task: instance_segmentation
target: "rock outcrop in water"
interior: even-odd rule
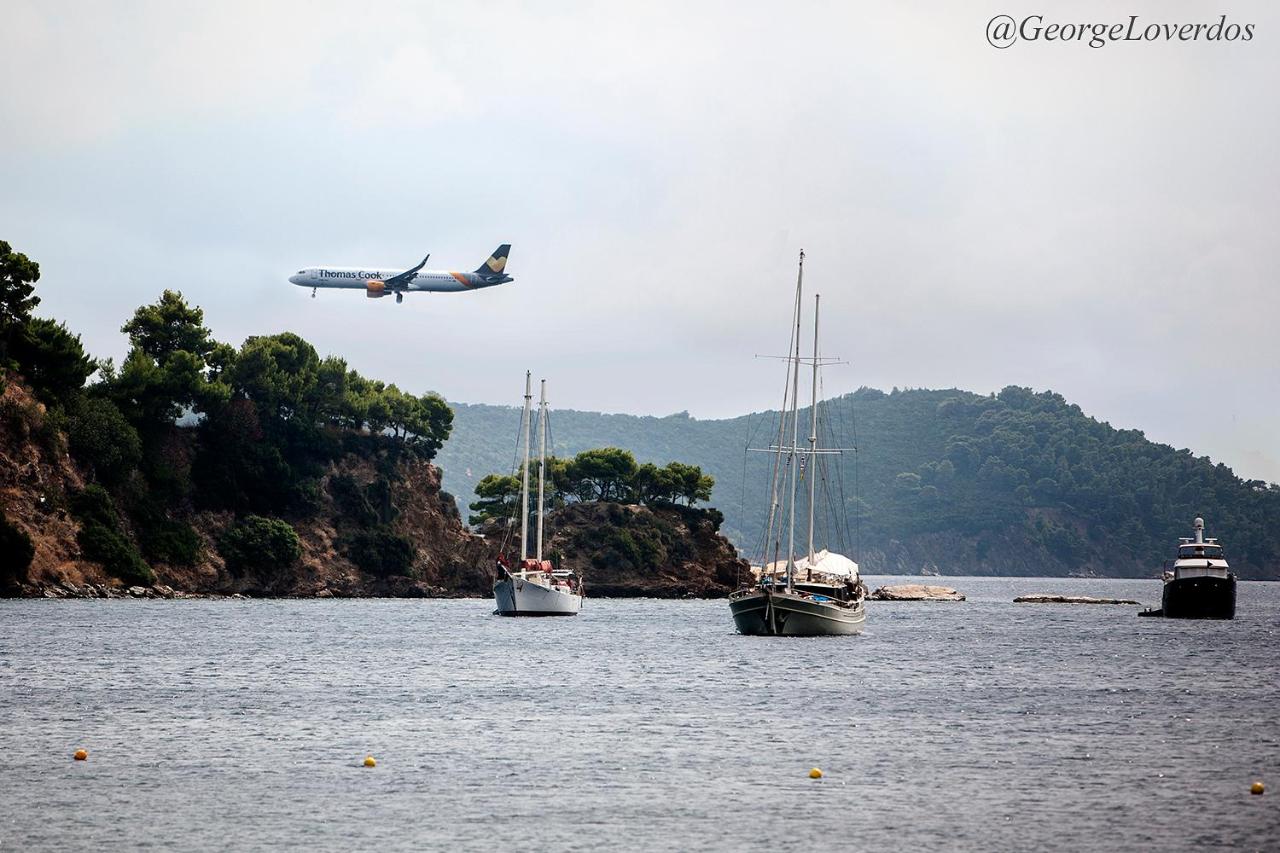
[[[962,601],[966,600],[964,595],[951,588],[942,586],[913,584],[891,585],[878,588],[869,594],[868,599],[879,601]]]
[[[1123,605],[1137,605],[1138,601],[1126,599],[1100,598],[1085,596],[1070,596],[1055,594],[1031,594],[1014,598],[1014,603],[1045,603]]]

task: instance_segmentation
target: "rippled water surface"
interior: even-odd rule
[[[867,633],[853,638],[773,639],[735,636],[726,602],[590,601],[579,618],[554,620],[500,619],[485,601],[362,600],[272,601],[0,601],[0,849],[243,848],[809,850],[842,849],[1186,849],[1211,845],[1276,850],[1280,837],[1280,584],[1243,583],[1233,623],[1138,619],[1132,606],[1013,605],[1012,596],[1033,591],[1127,597],[1158,605],[1158,581],[946,578],[970,598],[966,603],[870,603]],[[1269,781],[1268,794],[1249,796],[1255,778]],[[78,746],[91,751],[85,763],[70,760]],[[374,770],[359,766],[366,753],[378,758]],[[807,779],[810,766],[822,767],[825,779]]]

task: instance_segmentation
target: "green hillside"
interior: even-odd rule
[[[1210,535],[1221,536],[1241,577],[1280,578],[1280,486],[1239,479],[1225,466],[1088,417],[1057,394],[1010,387],[991,397],[954,389],[883,392],[866,388],[824,404],[824,444],[858,449],[830,460],[820,481],[828,497],[818,501],[819,537],[860,557],[868,571],[936,569],[944,573],[1064,575],[1083,571],[1113,576],[1151,575],[1198,514],[1205,517]],[[698,465],[717,479],[712,503],[726,515],[723,531],[750,556],[761,552],[771,455],[745,452],[746,446],[765,447],[775,438],[776,413],[769,412],[722,420],[698,420],[682,414],[659,418],[557,410],[552,417],[553,453],[564,457],[588,448],[612,445],[631,449],[641,462],[683,461]],[[439,454],[446,488],[467,503],[480,476],[512,470],[519,422],[518,408],[454,403],[454,432]]]

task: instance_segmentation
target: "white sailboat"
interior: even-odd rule
[[[520,514],[521,518],[520,547],[520,560],[513,568],[503,556],[498,557],[498,578],[494,585],[496,614],[506,616],[556,616],[575,615],[581,610],[583,589],[581,579],[570,571],[556,569],[551,561],[543,560],[545,502],[547,412],[546,381],[542,379],[539,409],[539,440],[536,545],[535,557],[529,556],[529,489],[531,429],[531,374],[527,371],[522,425],[523,437],[523,460],[521,470]]]
[[[768,525],[765,540],[766,560],[771,549],[775,554],[782,544],[773,538],[781,533],[780,480],[789,494],[786,501],[787,529],[786,556],[761,566],[758,582],[738,590],[730,596],[730,608],[738,632],[747,635],[784,636],[850,635],[860,633],[866,618],[864,603],[866,589],[860,580],[858,564],[846,556],[826,550],[815,550],[814,527],[818,456],[841,451],[818,447],[818,378],[821,362],[818,337],[820,296],[815,296],[810,433],[807,450],[800,447],[798,432],[799,415],[798,411],[802,290],[804,255],[801,251],[796,290],[792,346],[788,352],[789,378],[780,415],[777,443],[769,450],[774,453]],[[796,497],[801,460],[807,460],[808,510],[807,553],[797,558],[795,553]],[[789,418],[791,435],[789,445],[785,443]]]

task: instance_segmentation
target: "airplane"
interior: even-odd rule
[[[368,298],[379,298],[394,293],[397,303],[402,303],[406,292],[455,292],[481,289],[511,282],[514,278],[505,274],[505,267],[511,248],[510,244],[502,244],[475,272],[459,272],[439,270],[424,270],[429,254],[419,264],[405,271],[396,273],[378,269],[342,267],[315,267],[302,269],[288,279],[292,284],[311,288],[314,299],[318,288],[363,289]]]

